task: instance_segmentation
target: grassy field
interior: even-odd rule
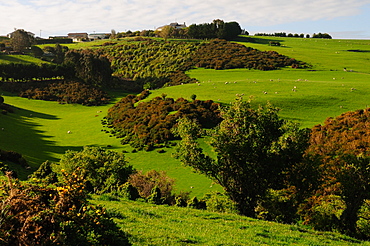
[[[40,164],[47,160],[56,161],[68,150],[81,150],[83,146],[98,146],[118,151],[124,150],[130,152],[125,155],[130,164],[139,170],[165,170],[169,176],[176,180],[176,191],[191,191],[193,195],[201,197],[206,193],[212,191],[221,191],[220,187],[212,184],[209,179],[202,175],[194,173],[189,167],[182,166],[179,161],[171,157],[172,148],[165,149],[165,153],[157,153],[157,151],[132,153],[130,147],[121,145],[119,139],[110,136],[102,131],[101,119],[106,115],[107,111],[113,104],[113,102],[126,95],[123,93],[110,93],[117,96],[112,100],[112,104],[98,107],[89,107],[78,105],[62,105],[55,102],[50,102],[24,99],[4,92],[2,92],[5,102],[16,107],[15,113],[4,115],[0,115],[0,128],[5,128],[0,133],[0,139],[6,139],[6,141],[0,141],[0,149],[11,150],[22,153],[29,162],[33,170],[37,169]],[[30,170],[25,170],[21,168],[16,168],[17,172],[23,180],[30,174]],[[66,133],[71,130],[70,134]]]
[[[169,245],[173,246],[182,245],[205,245],[209,246],[214,245],[308,245],[312,246],[333,245],[370,245],[370,242],[363,242],[352,239],[336,233],[320,232],[294,225],[284,225],[272,222],[257,220],[233,214],[224,214],[187,208],[183,208],[164,206],[159,206],[141,202],[92,200],[93,203],[102,205],[107,208],[109,213],[116,216],[115,220],[122,229],[131,235],[130,241],[134,245]]]
[[[173,98],[181,97],[190,98],[191,94],[196,94],[198,99],[211,99],[226,104],[234,100],[236,94],[244,94],[245,98],[254,97],[253,104],[265,104],[268,100],[281,109],[280,115],[288,119],[300,122],[303,127],[311,127],[322,122],[329,116],[336,116],[343,112],[367,107],[370,103],[368,95],[370,91],[370,69],[368,61],[370,57],[370,52],[350,52],[345,50],[358,50],[365,51],[370,49],[368,40],[332,40],[289,38],[252,37],[249,39],[243,38],[239,40],[242,44],[263,50],[273,49],[285,55],[310,63],[312,68],[303,70],[286,68],[281,70],[271,71],[262,71],[241,69],[227,70],[217,70],[197,69],[187,72],[190,76],[199,79],[200,85],[193,84],[170,87],[152,91],[150,98],[164,93]],[[87,107],[76,105],[61,105],[55,102],[47,102],[24,99],[4,92],[5,102],[19,108],[14,114],[0,115],[0,127],[6,129],[0,132],[0,138],[7,140],[0,143],[0,148],[17,151],[25,155],[34,170],[45,160],[56,161],[67,149],[78,150],[87,145],[107,147],[119,151],[125,150],[131,152],[130,147],[120,145],[119,140],[101,132],[100,120],[105,116],[108,109],[112,104],[99,107]],[[213,185],[211,181],[203,176],[193,173],[190,168],[184,167],[176,160],[171,157],[172,149],[165,149],[166,153],[160,154],[155,151],[150,152],[126,153],[127,160],[138,169],[146,171],[153,169],[160,170],[166,170],[169,175],[177,180],[176,186],[177,190],[192,191],[192,195],[201,196],[207,192],[221,188]],[[269,40],[279,40],[283,47],[268,46]],[[23,170],[17,170],[24,179],[30,173]],[[73,45],[100,45],[101,41]],[[126,95],[118,92],[115,101]],[[353,72],[342,71],[345,66],[348,71],[352,68]],[[66,133],[71,130],[71,134]]]
[[[343,112],[368,107],[370,88],[370,69],[369,65],[370,53],[370,40],[322,40],[289,38],[253,37],[249,39],[242,38],[238,41],[248,46],[264,50],[275,50],[285,55],[310,63],[313,67],[303,70],[287,68],[269,72],[241,69],[219,71],[202,69],[188,71],[189,76],[199,79],[200,83],[170,87],[152,91],[150,98],[166,93],[171,98],[183,97],[188,98],[195,93],[198,99],[212,99],[226,105],[233,100],[236,94],[244,94],[245,98],[254,97],[253,104],[265,104],[268,100],[281,109],[280,115],[285,118],[299,122],[306,128],[323,122],[329,116],[336,116]],[[168,147],[162,155],[155,151],[132,153],[130,147],[121,145],[119,140],[101,131],[102,127],[100,122],[114,102],[126,95],[121,92],[111,92],[113,99],[110,105],[95,107],[87,107],[79,105],[63,105],[53,102],[30,100],[0,91],[7,103],[17,108],[13,114],[4,115],[0,114],[0,128],[5,128],[0,133],[0,149],[13,150],[23,154],[30,163],[33,171],[45,160],[57,161],[66,150],[80,150],[84,146],[100,146],[119,151],[127,150],[126,159],[139,170],[166,170],[169,176],[176,179],[176,191],[191,191],[191,196],[202,197],[206,192],[222,190],[219,186],[212,184],[211,180],[194,172],[171,157],[172,149]],[[106,206],[111,214],[117,214],[116,222],[126,231],[132,235],[130,240],[135,245],[186,245],[190,244],[205,245],[369,245],[369,242],[360,242],[338,234],[319,232],[293,225],[284,225],[227,214],[222,214],[176,207],[159,206],[138,202],[93,200],[93,202]],[[18,168],[17,171],[23,180],[29,174],[28,170]],[[282,42],[283,47],[267,46],[270,40]],[[12,58],[33,62],[24,56]],[[0,62],[9,62],[4,57],[0,56]],[[202,139],[203,146],[207,147],[206,140]],[[355,50],[363,52],[347,51]]]

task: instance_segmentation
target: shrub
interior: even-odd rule
[[[228,198],[228,196],[222,193],[218,192],[212,192],[214,193],[209,193],[205,195],[204,199],[206,203],[206,209],[212,211],[216,212],[231,213],[237,213],[237,209],[235,204]]]
[[[27,184],[13,180],[8,175],[8,183],[4,182],[0,194],[0,217],[1,225],[0,229],[1,245],[7,245],[80,245],[84,246],[91,245],[130,245],[127,239],[127,235],[118,229],[117,225],[113,221],[107,214],[104,208],[88,204],[86,193],[84,189],[84,181],[76,169],[77,173],[65,174],[65,185],[56,188],[48,187],[41,183],[37,185],[29,183]]]
[[[120,186],[127,182],[128,177],[134,172],[133,167],[126,162],[123,154],[97,147],[84,147],[83,150],[78,152],[69,150],[62,156],[60,162],[52,167],[59,173],[63,171],[67,173],[72,173],[79,167],[81,171],[81,174],[86,181],[92,188],[94,193],[100,194],[105,193],[113,192],[117,191]],[[63,181],[63,176],[61,176],[61,177]]]
[[[153,197],[159,194],[153,194],[154,190],[157,193],[159,189],[161,195],[160,198],[163,198],[164,203],[170,204],[173,200],[172,192],[174,180],[167,176],[165,171],[159,171],[151,170],[144,174],[142,170],[129,176],[128,182],[132,184],[138,191],[141,197],[146,198],[152,197],[151,199],[157,199],[157,197]]]
[[[123,197],[129,200],[135,200],[141,197],[140,196],[140,195],[137,188],[132,185],[131,183],[127,182],[125,184],[121,186],[119,191],[118,194]]]

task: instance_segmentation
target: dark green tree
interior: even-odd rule
[[[28,32],[22,29],[16,29],[11,35],[11,45],[14,51],[22,52],[31,47],[35,42],[35,40],[33,36]]]
[[[284,172],[301,159],[306,144],[300,144],[301,137],[306,131],[300,130],[297,125],[278,118],[277,109],[268,104],[264,107],[253,109],[250,103],[237,98],[230,107],[221,108],[221,115],[223,119],[219,127],[210,133],[211,145],[216,154],[216,160],[203,153],[196,140],[199,130],[198,125],[193,121],[186,119],[182,119],[175,131],[183,140],[178,144],[176,156],[183,163],[208,176],[223,187],[230,199],[235,202],[240,214],[255,217],[255,209],[259,200],[264,197],[269,188],[279,189],[283,186]]]
[[[42,57],[42,56],[44,53],[42,49],[37,46],[33,45],[31,47],[31,51],[35,57],[39,58]]]

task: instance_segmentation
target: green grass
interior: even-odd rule
[[[43,63],[50,63],[28,55],[12,55],[0,54],[0,64],[2,63],[6,64],[13,63],[34,63],[39,65]]]
[[[310,127],[322,123],[329,116],[333,117],[345,112],[367,107],[370,103],[368,97],[370,90],[370,68],[366,62],[369,58],[370,52],[345,52],[349,49],[368,50],[370,46],[368,40],[321,40],[293,38],[272,38],[280,41],[284,47],[267,46],[268,42],[271,38],[260,37],[256,38],[252,37],[253,43],[246,43],[244,38],[240,40],[243,44],[264,50],[273,49],[281,53],[310,63],[314,67],[305,70],[285,68],[281,70],[271,71],[262,71],[241,69],[227,70],[219,70],[197,69],[187,72],[190,76],[199,79],[200,85],[193,84],[170,87],[152,91],[150,98],[164,93],[173,98],[184,97],[190,99],[191,94],[196,94],[198,99],[206,100],[211,99],[226,104],[234,100],[236,94],[244,94],[245,98],[254,96],[254,104],[264,104],[268,101],[281,109],[280,115],[285,118],[299,122],[305,127]],[[0,131],[0,138],[7,141],[0,141],[0,148],[17,151],[25,155],[34,170],[45,160],[57,161],[67,149],[78,150],[87,145],[107,147],[119,151],[125,150],[131,152],[131,148],[120,144],[119,140],[101,132],[100,120],[104,117],[112,104],[99,107],[86,107],[78,105],[61,105],[55,102],[36,101],[17,97],[8,93],[4,93],[5,102],[21,109],[14,114],[0,115],[0,127],[4,127],[5,131]],[[193,195],[200,197],[205,193],[214,190],[220,190],[219,186],[212,185],[210,180],[201,175],[193,173],[191,169],[183,166],[170,156],[174,149],[168,148],[165,153],[160,154],[155,151],[150,152],[126,153],[127,160],[137,169],[147,171],[152,169],[161,170],[166,170],[169,176],[176,179],[176,190],[192,191]],[[77,45],[93,45],[106,40],[96,42],[82,43]],[[24,179],[29,172],[18,170]],[[354,70],[356,72],[343,72],[343,67]],[[125,95],[122,93],[117,93],[117,100]],[[73,134],[66,134],[69,130]],[[296,92],[292,91],[296,86]]]
[[[113,102],[109,105],[96,107],[89,107],[78,105],[62,105],[55,102],[49,102],[20,98],[11,94],[3,92],[5,103],[16,106],[18,108],[15,112],[4,115],[0,114],[0,128],[4,128],[4,131],[0,131],[0,139],[6,139],[6,141],[0,141],[0,149],[11,150],[22,153],[29,162],[33,170],[25,170],[21,168],[15,168],[21,179],[25,179],[30,172],[36,170],[40,164],[47,160],[56,162],[66,150],[81,150],[83,146],[99,146],[118,151],[124,150],[130,152],[125,155],[130,164],[138,170],[148,171],[153,169],[166,171],[168,175],[176,180],[176,192],[183,191],[191,191],[194,196],[202,196],[209,191],[221,191],[219,185],[213,185],[209,179],[202,175],[194,173],[189,167],[182,166],[180,162],[172,157],[173,148],[166,148],[164,153],[157,153],[157,151],[132,153],[130,146],[122,146],[119,140],[101,131],[102,127],[101,120],[107,114],[107,110],[113,105]],[[126,94],[118,92],[114,101],[122,98]],[[71,130],[71,134],[66,133]]]
[[[269,101],[281,109],[280,116],[300,122],[306,128],[323,122],[329,116],[335,117],[341,113],[370,106],[368,95],[370,91],[370,69],[369,65],[370,52],[348,52],[347,49],[369,51],[369,40],[322,40],[290,38],[252,37],[253,43],[246,43],[245,39],[238,40],[248,46],[264,50],[275,50],[283,54],[312,64],[312,69],[300,70],[286,68],[281,70],[267,72],[241,69],[219,71],[202,69],[188,71],[189,76],[199,79],[200,85],[193,84],[170,87],[152,91],[150,98],[166,93],[169,97],[184,97],[190,99],[191,94],[196,94],[198,99],[211,99],[226,104],[234,100],[236,94],[244,94],[245,98],[254,96],[254,104],[263,104]],[[338,234],[313,231],[297,226],[272,223],[229,214],[223,214],[165,206],[156,206],[139,202],[108,202],[93,200],[122,216],[116,220],[123,229],[132,235],[131,240],[135,245],[186,245],[190,244],[205,245],[369,245],[369,242],[360,242]],[[24,99],[8,93],[0,92],[4,94],[5,102],[18,108],[14,114],[0,115],[0,127],[5,129],[0,132],[0,149],[12,150],[22,153],[30,163],[33,171],[45,160],[57,161],[67,149],[78,150],[87,145],[107,147],[117,151],[131,151],[130,147],[120,145],[119,140],[101,132],[102,127],[100,121],[106,114],[112,104],[98,107],[88,107],[77,105],[61,105],[55,102],[48,102]],[[176,179],[176,191],[192,191],[191,196],[201,197],[207,192],[222,189],[207,178],[192,171],[171,157],[172,148],[165,148],[166,153],[160,154],[155,151],[149,152],[126,153],[129,163],[139,170],[166,170],[169,176]],[[267,45],[269,40],[279,40],[283,47],[272,47]],[[29,172],[18,167],[17,171],[24,180]],[[115,101],[124,96],[122,92],[114,92]],[[206,139],[201,139],[202,145],[210,152]],[[342,71],[344,67],[355,71],[351,72]],[[82,43],[79,47],[93,45]],[[0,55],[0,62],[9,62],[3,59]]]
[[[171,207],[163,205],[159,206],[141,202],[122,201],[110,201],[92,200],[93,203],[103,205],[110,213],[116,216],[115,220],[122,229],[131,235],[130,241],[134,245],[169,245],[173,246],[180,245],[288,245],[308,245],[312,246],[317,245],[370,245],[370,242],[362,242],[336,233],[320,232],[308,229],[300,226],[290,225],[284,225],[272,222],[265,221],[261,221],[233,214],[225,214],[186,208]]]

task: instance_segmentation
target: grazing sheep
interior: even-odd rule
[[[67,134],[70,134],[71,132],[72,131],[67,131]]]

